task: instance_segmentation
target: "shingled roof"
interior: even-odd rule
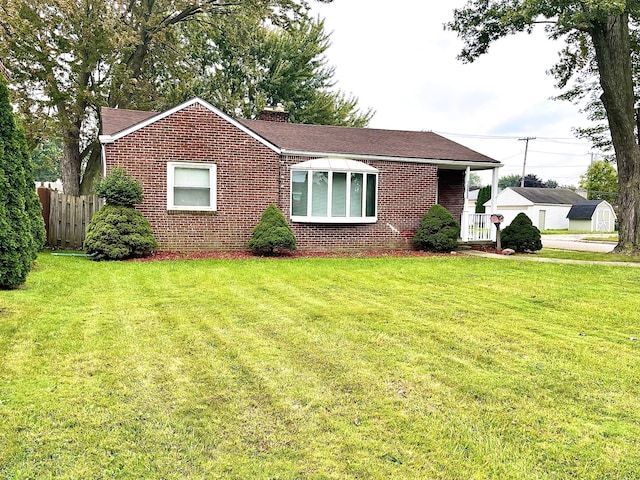
[[[583,197],[569,189],[551,188],[515,187],[510,187],[512,191],[517,193],[528,200],[536,204],[553,204],[572,205],[586,201]]]
[[[136,110],[102,107],[101,111],[102,121],[102,129],[101,134],[106,135],[113,135],[139,123],[158,115],[158,112],[153,112]]]
[[[469,164],[483,164],[484,169],[500,166],[500,162],[432,132],[403,131],[362,128],[297,124],[259,120],[232,119],[202,100],[194,99],[182,105],[185,106],[197,103],[226,118],[241,128],[277,147],[284,153],[302,154],[367,156],[371,157],[462,162]],[[102,108],[102,136],[116,136],[128,133],[124,131],[153,122],[155,117],[161,119],[170,112],[179,110],[183,106],[178,106],[170,111],[161,113],[109,108]]]
[[[325,154],[367,155],[371,156],[480,162],[500,164],[495,160],[432,132],[424,132],[314,125],[240,119],[238,121],[283,150],[291,152],[314,152]]]
[[[573,220],[591,220],[596,209],[598,205],[605,200],[585,200],[580,203],[573,205],[566,217]]]

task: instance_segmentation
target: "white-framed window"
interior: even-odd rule
[[[216,165],[207,163],[168,162],[167,167],[167,210],[216,211]]]
[[[291,220],[295,222],[320,223],[375,223],[377,219],[378,170],[364,163],[352,160],[324,158],[300,163],[291,167]]]

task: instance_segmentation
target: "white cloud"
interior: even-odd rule
[[[525,145],[516,138],[497,140],[472,138],[467,135],[495,135],[572,138],[572,127],[585,125],[586,121],[574,105],[550,99],[558,94],[552,77],[546,73],[557,59],[559,45],[547,39],[541,30],[531,35],[521,34],[498,41],[487,54],[472,64],[464,64],[457,59],[462,43],[453,32],[444,30],[443,24],[453,18],[453,8],[464,6],[465,0],[430,2],[414,0],[398,0],[392,4],[378,0],[335,0],[330,4],[313,3],[313,12],[325,20],[327,30],[332,33],[328,56],[330,65],[336,66],[337,87],[358,97],[362,108],[372,107],[376,112],[370,127],[391,129],[430,130],[466,135],[448,137],[506,163],[500,175],[521,173]],[[534,173],[544,179],[554,179],[563,184],[577,184],[589,163],[589,144],[575,140],[563,143],[542,140],[530,142],[526,173]]]

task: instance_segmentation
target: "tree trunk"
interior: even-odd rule
[[[64,136],[63,151],[63,160],[61,163],[61,177],[63,184],[63,189],[65,194],[76,196],[80,194],[81,155],[79,144],[79,138],[71,132],[66,131]]]
[[[605,21],[595,23],[591,31],[603,94],[601,98],[605,108],[617,161],[618,171],[619,203],[619,242],[614,251],[622,253],[640,254],[640,152],[635,137],[634,98],[628,22],[628,14],[622,14],[608,17]]]
[[[102,168],[101,145],[97,142],[90,146],[91,149],[89,155],[87,155],[87,162],[80,186],[80,192],[82,195],[86,195],[94,193],[96,183],[100,178],[102,174]]]

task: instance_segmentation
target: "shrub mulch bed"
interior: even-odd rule
[[[457,253],[439,254],[415,250],[384,250],[382,251],[364,251],[342,252],[310,252],[306,251],[302,252],[283,252],[277,255],[269,256],[254,255],[251,251],[209,251],[187,252],[156,252],[147,257],[130,259],[132,261],[144,262],[153,261],[176,260],[217,259],[242,259],[259,258],[282,259],[309,258],[360,258],[383,257],[421,257],[444,256],[453,256]]]

